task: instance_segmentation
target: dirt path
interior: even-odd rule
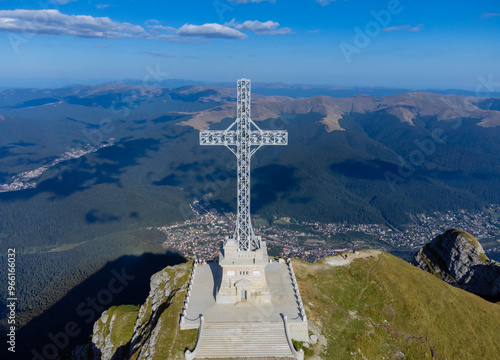
[[[350,264],[354,260],[360,258],[365,258],[373,256],[378,257],[382,252],[378,250],[360,250],[362,251],[357,251],[353,253],[345,253],[334,256],[328,257],[324,259],[324,263],[333,266],[345,266]],[[344,257],[347,255],[347,258]]]
[[[358,299],[361,300],[364,292],[369,287],[370,283],[370,275],[371,271],[378,263],[380,259],[378,256],[376,262],[369,267],[367,273],[366,285],[362,290],[358,296]]]

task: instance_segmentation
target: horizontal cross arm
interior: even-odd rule
[[[253,130],[249,132],[249,138],[248,138],[250,145],[287,145],[288,141],[288,135],[287,131],[275,130]],[[209,130],[200,132],[200,145],[238,145],[240,134],[240,132],[232,130],[228,131],[223,131]]]
[[[218,131],[211,130],[207,131],[200,131],[200,145],[237,145],[238,141],[238,136],[237,131]]]
[[[252,131],[250,137],[250,141],[251,145],[287,145],[288,141],[288,135],[287,131],[277,130],[262,130],[258,131]]]

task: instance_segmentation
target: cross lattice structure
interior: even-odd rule
[[[288,134],[286,130],[261,130],[251,119],[251,83],[250,79],[242,78],[237,80],[237,119],[225,130],[209,130],[200,132],[200,145],[223,145],[230,149],[237,158],[237,212],[236,225],[233,237],[237,244],[239,251],[254,251],[261,248],[261,237],[255,236],[251,222],[250,207],[250,160],[252,155],[263,145],[288,145]]]

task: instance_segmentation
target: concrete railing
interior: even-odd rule
[[[295,359],[299,360],[303,360],[304,358],[304,353],[302,349],[301,348],[298,352],[295,348],[292,341],[292,337],[291,337],[288,323],[286,315],[281,314],[283,319],[285,331],[286,338],[291,351]]]
[[[203,331],[204,317],[201,313],[200,315],[200,324],[198,332],[197,342],[195,347],[193,351],[187,350],[185,352],[185,360],[194,360],[199,350]]]
[[[307,322],[307,318],[303,304],[298,286],[293,268],[291,260],[289,260],[287,265],[288,265],[289,272],[291,279],[294,292],[298,307],[300,316],[303,322]]]
[[[191,274],[187,292],[186,291],[186,295],[181,315],[180,320],[180,324],[185,324],[187,312],[188,307],[194,281],[195,273],[196,275],[197,265],[196,260],[193,265],[193,268]]]

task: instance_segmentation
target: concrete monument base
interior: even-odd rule
[[[265,241],[261,241],[262,247],[255,251],[239,251],[235,240],[227,238],[219,258],[219,264],[221,268],[221,280],[217,292],[216,299],[216,303],[235,304],[239,302],[262,303],[271,303],[271,297],[266,276],[266,267],[269,263],[268,259],[267,248]]]

